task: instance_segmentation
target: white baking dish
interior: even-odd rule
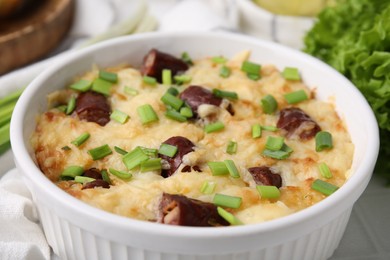
[[[11,123],[11,141],[17,167],[24,175],[27,183],[33,194],[47,239],[54,252],[64,259],[184,259],[273,259],[296,259],[300,260],[325,259],[331,256],[338,245],[347,224],[353,205],[365,189],[369,181],[377,158],[379,143],[377,122],[367,102],[357,89],[346,79],[334,70],[318,60],[300,52],[276,44],[238,35],[217,33],[173,33],[169,34],[151,33],[114,39],[74,53],[65,60],[46,70],[28,86],[16,106]],[[47,109],[46,95],[54,90],[62,88],[70,82],[73,77],[91,69],[92,64],[104,67],[126,62],[138,67],[143,57],[151,47],[179,56],[183,51],[187,51],[194,58],[222,55],[229,57],[243,50],[252,50],[251,60],[264,64],[270,62],[280,68],[287,66],[298,67],[302,73],[304,81],[310,86],[317,89],[317,96],[321,99],[332,98],[339,114],[346,123],[355,147],[351,178],[336,192],[316,205],[288,216],[259,224],[218,228],[200,228],[173,226],[136,220],[122,217],[94,208],[71,196],[57,187],[46,178],[35,164],[33,152],[29,140],[34,129],[36,116]]]

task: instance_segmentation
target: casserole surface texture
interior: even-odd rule
[[[237,93],[238,99],[224,98],[219,106],[203,104],[195,111],[197,115],[183,122],[173,120],[165,115],[168,108],[160,99],[172,85],[159,83],[154,85],[145,82],[139,68],[126,65],[107,68],[100,68],[91,65],[91,71],[82,74],[62,90],[56,91],[48,95],[50,109],[39,117],[32,142],[38,164],[47,177],[68,193],[91,205],[119,215],[146,221],[156,221],[159,217],[159,204],[163,193],[178,194],[212,204],[216,193],[242,198],[242,203],[235,209],[224,207],[244,224],[257,223],[285,216],[311,206],[327,196],[311,188],[314,181],[319,178],[340,188],[349,177],[354,148],[345,125],[336,112],[331,100],[324,102],[316,99],[316,88],[308,89],[303,80],[290,80],[283,77],[282,72],[271,64],[261,64],[260,79],[252,80],[241,68],[244,61],[251,61],[250,51],[243,51],[234,56],[228,57],[222,65],[214,55],[197,60],[184,72],[191,80],[175,88],[181,93],[191,86],[199,86],[210,91],[214,89]],[[112,119],[104,126],[81,119],[75,111],[68,115],[57,107],[68,104],[72,96],[77,98],[80,92],[70,89],[70,85],[82,79],[92,81],[98,79],[100,70],[112,72],[118,76],[117,82],[113,83],[106,99],[112,111],[117,110],[130,116],[123,124]],[[139,167],[129,170],[123,162],[123,155],[116,151],[115,146],[129,152],[139,147],[158,149],[165,140],[177,136],[185,137],[194,144],[193,150],[183,156],[181,164],[172,176],[161,177],[161,169],[141,172]],[[299,108],[323,130],[332,134],[333,148],[317,152],[314,135],[304,140],[297,135],[281,129],[271,130],[266,127],[276,127],[282,110],[289,108]],[[85,184],[61,178],[62,171],[70,166],[81,166],[84,170],[95,168],[100,171],[106,169],[112,182],[109,188],[97,187],[85,189]],[[263,198],[256,188],[260,183],[253,177],[248,168],[267,166],[273,173],[281,176],[280,197],[275,199]],[[293,150],[286,159],[275,159],[263,154],[269,136],[283,138],[284,143]],[[231,159],[237,168],[240,176],[215,175],[209,167],[208,162],[223,162]],[[145,124],[141,122],[137,108],[148,103],[159,117],[157,121]],[[278,103],[277,111],[268,114],[264,112],[261,101],[267,95],[272,95]],[[87,151],[107,144],[113,153],[95,161]],[[302,89],[309,99],[293,104],[287,102],[285,95]],[[224,128],[215,132],[207,133],[204,127],[215,122],[223,122]],[[321,176],[318,165],[324,163],[331,169],[332,177],[328,179]],[[71,143],[84,132],[91,136],[79,147]],[[132,174],[130,179],[119,178],[111,173],[109,168]],[[252,137],[252,127],[258,124],[262,127],[261,136],[256,138]],[[230,154],[226,152],[229,141],[237,142],[237,152]],[[210,194],[201,191],[205,182],[216,185]],[[220,76],[220,69],[225,66],[231,70],[227,78]],[[129,95],[128,87],[136,91]]]

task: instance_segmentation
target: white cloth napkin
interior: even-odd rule
[[[47,59],[17,70],[0,77],[0,97],[25,86],[39,74],[46,67],[60,60],[70,52],[85,45],[126,34],[139,33],[156,29],[160,31],[178,31],[223,30],[236,31],[238,22],[237,11],[234,0],[150,0],[146,1],[110,0],[77,0],[76,11],[74,24],[69,34],[60,47]],[[55,254],[51,255],[49,246],[46,241],[31,195],[23,181],[19,172],[15,169],[5,172],[14,167],[10,151],[0,157],[0,177],[4,174],[0,181],[0,259],[45,259],[56,258]]]
[[[43,233],[39,224],[38,216],[29,191],[23,181],[20,174],[15,168],[6,174],[0,181],[0,210],[1,214],[0,219],[0,259],[49,259],[50,251]]]

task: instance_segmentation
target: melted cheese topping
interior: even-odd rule
[[[232,71],[228,78],[219,77],[220,64],[214,64],[209,57],[198,61],[185,73],[192,77],[192,81],[188,84],[178,87],[180,92],[190,85],[198,85],[210,89],[217,88],[223,90],[236,92],[239,96],[239,100],[231,102],[235,113],[233,117],[221,106],[226,106],[226,100],[220,107],[204,106],[199,107],[199,114],[204,115],[213,114],[215,119],[224,123],[225,127],[222,131],[206,134],[203,129],[203,123],[191,121],[182,123],[168,119],[164,115],[166,108],[160,99],[168,87],[161,84],[154,86],[144,84],[139,70],[128,67],[112,68],[118,75],[118,83],[113,85],[109,99],[112,110],[117,109],[129,115],[130,119],[124,125],[112,120],[104,128],[95,123],[79,120],[76,113],[66,115],[54,107],[40,116],[32,140],[38,164],[46,176],[67,192],[89,204],[113,213],[142,220],[155,220],[157,216],[157,208],[162,192],[178,194],[212,203],[214,193],[218,193],[241,197],[243,202],[239,209],[229,210],[245,224],[260,222],[284,216],[308,207],[325,198],[322,194],[309,188],[315,179],[322,179],[317,166],[324,161],[332,171],[333,178],[325,180],[340,187],[346,180],[352,161],[354,147],[343,122],[336,113],[332,104],[316,100],[314,90],[310,91],[301,81],[287,81],[273,65],[264,65],[261,70],[261,79],[257,81],[250,80],[240,69],[241,63],[249,57],[249,52],[242,52],[226,63]],[[107,143],[113,151],[114,145],[129,151],[139,146],[158,149],[161,143],[172,136],[184,136],[196,144],[195,151],[183,157],[184,164],[200,166],[202,172],[181,172],[183,164],[174,175],[164,179],[158,171],[142,173],[137,170],[133,171],[133,178],[126,181],[110,175],[113,184],[108,190],[100,187],[82,190],[82,185],[73,181],[59,181],[60,174],[67,166],[78,165],[88,169],[94,167],[100,169],[113,168],[117,170],[127,171],[120,154],[114,152],[102,159],[94,161],[87,151]],[[280,132],[263,131],[261,138],[253,139],[251,135],[251,126],[258,123],[267,126],[275,126],[279,117],[277,112],[272,115],[264,114],[259,103],[261,98],[268,94],[273,95],[278,103],[278,110],[289,106],[283,96],[285,93],[304,89],[312,99],[294,105],[307,113],[322,129],[332,134],[334,149],[316,152],[314,138],[304,142],[296,138],[285,139],[285,143],[294,150],[286,160],[278,160],[260,155],[264,149],[267,136],[281,136]],[[247,169],[251,167],[268,165],[282,176],[281,197],[277,200],[262,199],[256,189],[256,185]],[[221,161],[230,159],[234,161],[240,173],[241,178],[233,178],[229,176],[213,176],[207,165],[209,161]],[[142,124],[135,108],[145,104],[150,104],[158,115],[159,121],[146,125]],[[49,95],[49,104],[65,104],[77,92],[67,89],[58,91]],[[216,188],[213,194],[205,195],[200,190],[205,181],[217,182]],[[71,142],[85,131],[92,136],[80,147],[74,146]],[[232,155],[226,153],[226,147],[230,139],[238,143],[237,153]],[[91,80],[98,77],[98,69],[94,67],[91,71],[81,78]],[[129,86],[139,91],[137,96],[126,95],[125,86]],[[70,151],[62,150],[63,146],[70,146]]]

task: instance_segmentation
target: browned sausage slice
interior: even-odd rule
[[[197,172],[202,172],[202,171],[199,166],[196,165],[192,167],[189,165],[187,165],[183,167],[181,171],[182,172],[191,172],[193,170]]]
[[[162,83],[162,73],[163,69],[168,69],[172,71],[172,76],[180,72],[188,70],[188,65],[183,61],[169,54],[159,51],[153,48],[144,58],[143,63],[140,70],[142,75],[145,75],[156,78],[158,82]]]
[[[217,208],[214,204],[200,201],[195,199],[191,199],[186,197],[182,195],[175,195],[163,193],[161,201],[159,205],[159,211],[158,222],[171,225],[190,226],[226,226],[230,224],[218,215]]]
[[[320,126],[309,116],[305,112],[299,108],[286,108],[281,110],[279,119],[277,123],[277,127],[283,130],[287,137],[295,136],[299,136],[300,139],[307,140],[313,138],[317,132],[321,131]]]
[[[248,170],[252,176],[257,185],[275,186],[279,188],[282,186],[282,179],[280,175],[272,172],[272,171],[269,167],[265,166],[261,166],[259,167],[252,167],[248,169]]]
[[[109,189],[110,187],[109,183],[101,179],[99,179],[89,182],[85,183],[82,188],[83,189],[89,189],[97,187],[101,187],[104,188]]]
[[[76,100],[76,108],[75,110],[81,120],[85,120],[89,122],[94,122],[102,126],[106,125],[110,120],[110,114],[111,110],[109,105],[105,96],[96,92],[88,91],[89,92],[80,93]]]
[[[195,146],[190,140],[184,137],[180,136],[175,136],[170,138],[163,142],[164,144],[168,144],[174,146],[178,148],[177,152],[174,157],[170,157],[165,155],[159,154],[159,157],[168,162],[170,166],[170,169],[164,170],[163,169],[161,175],[165,178],[166,178],[174,174],[178,167],[181,165],[183,156],[195,150],[192,148]]]
[[[180,98],[190,106],[195,116],[196,114],[197,116],[197,111],[199,106],[203,104],[208,104],[216,106],[220,106],[222,99],[213,95],[213,93],[209,90],[200,86],[196,86],[192,85],[187,88],[182,92],[180,94]]]
[[[91,168],[87,170],[83,173],[83,176],[92,178],[97,179],[102,179],[102,177],[101,173],[98,169],[94,168]]]

